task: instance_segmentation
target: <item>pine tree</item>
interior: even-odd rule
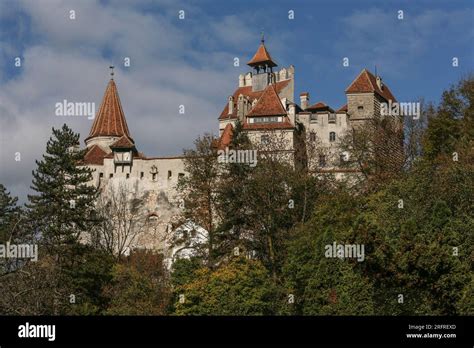
[[[4,185],[0,184],[0,243],[2,243],[10,238],[11,234],[15,228],[21,216],[20,214],[21,210],[17,205],[18,197],[11,197],[10,193],[6,189]]]
[[[4,186],[0,183],[0,244],[4,244],[8,242],[15,244],[23,243],[31,239],[31,234],[25,222],[24,215],[24,211],[17,204],[18,198],[11,196]],[[12,272],[15,272],[23,262],[23,260],[12,258],[0,258],[0,276],[3,276]]]
[[[30,217],[35,224],[36,230],[41,240],[41,244],[45,246],[49,252],[56,256],[58,261],[65,260],[72,262],[70,254],[78,243],[82,234],[90,231],[93,224],[94,201],[97,195],[97,189],[93,186],[87,184],[92,178],[92,170],[86,167],[79,166],[85,154],[85,150],[80,151],[75,149],[79,144],[79,134],[74,133],[67,125],[63,125],[62,129],[53,129],[53,135],[47,143],[46,152],[41,161],[36,161],[38,168],[33,173],[33,183],[31,187],[37,194],[28,196],[30,204],[26,206],[30,209]]]

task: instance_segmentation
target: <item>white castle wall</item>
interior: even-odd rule
[[[163,253],[169,266],[174,254],[180,248],[171,245],[174,235],[175,224],[179,221],[182,209],[182,203],[176,188],[180,175],[184,175],[184,166],[182,157],[174,157],[170,158],[134,159],[131,166],[115,166],[113,159],[106,158],[103,165],[87,165],[94,170],[93,178],[90,183],[101,189],[102,195],[107,196],[125,189],[130,199],[138,199],[140,203],[139,223],[136,228],[140,227],[140,231],[129,245],[129,249],[139,248],[144,249],[152,249]]]

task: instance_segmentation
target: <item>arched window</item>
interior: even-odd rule
[[[329,140],[330,142],[334,142],[336,139],[336,133],[334,132],[330,132],[329,135]]]

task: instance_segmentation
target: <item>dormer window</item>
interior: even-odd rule
[[[114,163],[117,164],[127,164],[131,163],[132,157],[132,152],[130,151],[117,151],[115,152],[114,153]]]
[[[254,117],[253,120],[254,123],[275,123],[280,122],[280,118],[275,116],[273,117]]]
[[[336,123],[336,114],[329,114],[328,119],[328,123]]]

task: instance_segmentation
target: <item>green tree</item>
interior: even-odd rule
[[[35,222],[41,237],[41,243],[57,256],[59,262],[73,262],[70,249],[77,245],[82,233],[88,233],[95,222],[92,218],[94,207],[94,202],[97,196],[97,189],[88,183],[92,178],[92,170],[86,167],[79,166],[84,156],[86,150],[79,151],[75,149],[79,144],[79,134],[74,133],[67,125],[63,125],[62,129],[53,129],[53,135],[47,143],[46,152],[41,161],[36,161],[38,167],[33,173],[33,184],[31,188],[38,194],[28,196],[29,202],[28,206],[31,220]]]
[[[175,287],[175,313],[179,315],[269,315],[274,313],[274,307],[275,297],[277,293],[268,272],[259,261],[239,257],[222,264],[214,270],[203,268],[196,270],[194,278],[191,282]]]
[[[41,161],[36,161],[38,167],[33,173],[33,180],[32,189],[37,193],[28,196],[29,219],[32,223],[40,244],[40,256],[46,253],[52,256],[55,261],[55,269],[58,273],[55,278],[55,285],[51,290],[55,295],[54,304],[55,308],[53,312],[57,314],[70,311],[70,295],[78,293],[80,289],[75,288],[75,271],[88,261],[84,256],[81,239],[89,233],[96,222],[93,218],[94,214],[94,203],[97,196],[97,189],[92,185],[88,184],[92,178],[92,170],[84,166],[80,166],[86,150],[77,150],[79,143],[79,134],[74,133],[66,124],[60,129],[53,129],[53,135],[47,143],[46,152]]]
[[[294,295],[294,304],[287,303],[282,312],[309,315],[369,315],[374,313],[373,290],[372,282],[368,276],[364,274],[362,268],[357,260],[326,257],[325,253],[327,245],[332,246],[334,242],[338,244],[363,244],[367,253],[364,228],[357,219],[363,205],[363,200],[353,196],[341,189],[335,189],[331,194],[323,195],[317,203],[312,217],[309,221],[292,231],[288,248],[288,255],[284,269],[287,293]]]
[[[10,193],[6,189],[4,185],[0,184],[0,242],[3,243],[10,239],[11,235],[19,221],[21,217],[21,208],[17,205],[18,197],[11,197]]]
[[[216,231],[219,221],[217,206],[217,185],[219,178],[219,165],[217,161],[217,152],[215,146],[216,139],[211,135],[207,134],[195,140],[195,149],[185,150],[184,168],[187,173],[187,175],[179,181],[178,188],[184,203],[184,218],[187,222],[192,221],[192,230],[202,227],[207,231],[205,243],[192,243],[192,239],[196,231],[189,231],[189,233],[183,233],[184,238],[180,238],[174,242],[179,245],[187,245],[195,249],[196,254],[204,260],[206,260],[207,266],[211,268],[216,265],[216,253],[218,242],[216,235]]]
[[[136,251],[130,255],[127,259],[122,262],[115,265],[112,272],[112,278],[110,283],[104,287],[104,296],[109,298],[109,304],[105,314],[112,315],[165,315],[168,307],[170,296],[169,284],[166,272],[164,268],[162,255],[157,254],[147,251]]]
[[[471,144],[474,140],[474,75],[470,75],[460,80],[456,85],[452,86],[443,93],[440,104],[436,107],[432,106],[430,109],[429,126],[426,131],[423,140],[424,153],[426,158],[432,160],[442,154],[451,157],[453,152],[462,144],[466,145]]]

